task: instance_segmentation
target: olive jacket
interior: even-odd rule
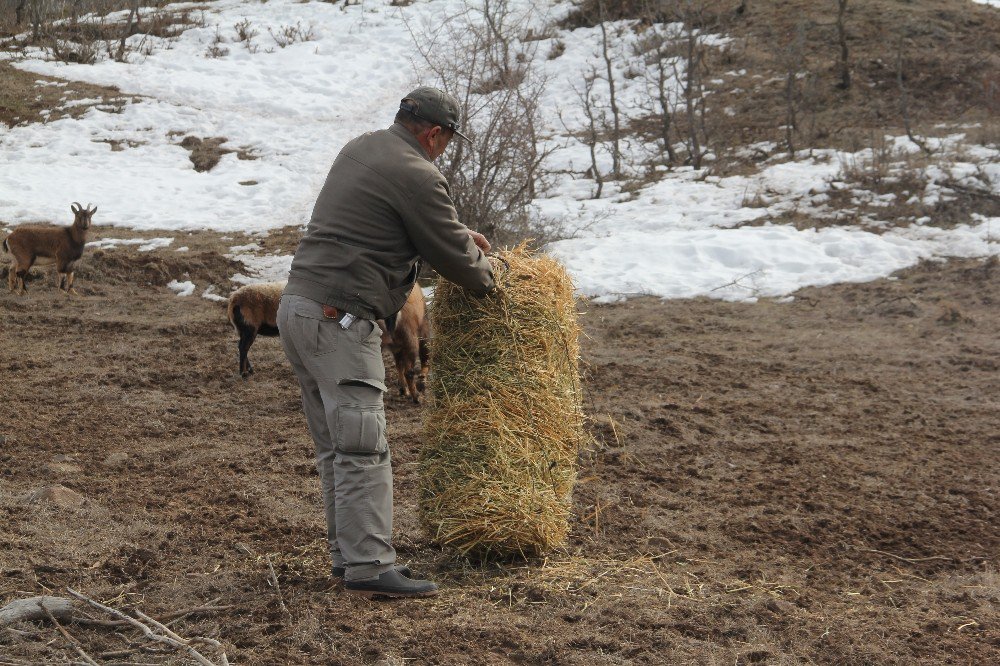
[[[494,288],[491,265],[458,219],[446,180],[408,129],[397,123],[387,129],[367,133],[346,144],[333,164],[317,200],[305,234],[295,252],[285,293],[302,296],[366,319],[381,319],[400,311],[416,281],[421,257],[445,278],[475,293],[486,293]]]

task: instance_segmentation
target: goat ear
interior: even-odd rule
[[[91,216],[92,215],[97,212],[97,206],[94,206],[93,209],[92,208],[89,212]]]
[[[74,214],[78,213],[81,211],[81,207],[79,203],[77,202],[73,202],[72,206],[71,204],[71,209]]]

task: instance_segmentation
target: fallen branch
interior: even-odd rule
[[[58,621],[54,615],[39,601],[39,606],[56,628],[72,646],[88,666],[99,666],[82,647],[77,639],[70,634]]]
[[[57,618],[67,621],[71,619],[73,612],[72,602],[62,597],[46,596],[38,596],[14,601],[0,608],[0,627],[4,627],[23,621],[36,621],[46,618],[45,611],[49,611]]]
[[[182,638],[159,623],[137,610],[136,613],[162,630],[168,635],[157,634],[152,628],[118,610],[100,603],[72,589],[67,587],[67,592],[76,598],[121,620],[138,629],[150,640],[168,645],[177,649],[184,650],[196,661],[203,666],[217,666],[189,644],[192,640]],[[211,639],[197,639],[211,645],[221,647],[220,643]],[[222,664],[229,664],[223,652],[222,657]]]
[[[216,599],[205,605],[177,611],[173,611],[162,616],[168,623],[172,623],[191,615],[203,614],[227,610],[235,607],[231,605],[217,606],[211,605],[220,599]],[[82,616],[74,616],[72,621],[76,624],[111,627],[118,627],[130,624],[123,620],[105,620]]]

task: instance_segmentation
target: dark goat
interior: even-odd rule
[[[241,376],[245,378],[254,372],[248,357],[248,350],[258,335],[272,337],[278,335],[277,320],[277,311],[281,295],[285,286],[285,282],[274,282],[248,285],[237,290],[230,297],[228,307],[228,317],[239,336],[239,369]]]

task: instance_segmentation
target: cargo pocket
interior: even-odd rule
[[[373,379],[362,378],[358,379],[342,379],[337,383],[342,386],[347,402],[338,406],[337,413],[336,450],[342,453],[367,455],[385,453],[388,449],[385,415],[381,402],[383,394],[387,389],[383,383]]]

